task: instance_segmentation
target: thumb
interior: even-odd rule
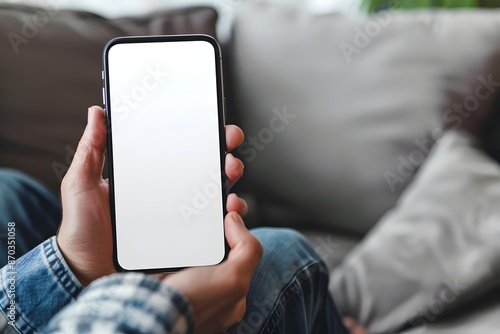
[[[106,147],[106,129],[104,115],[104,110],[100,107],[94,106],[89,108],[87,125],[80,141],[72,162],[65,179],[74,180],[84,186],[88,186],[96,184],[101,180],[104,161],[104,155]]]
[[[260,242],[247,230],[241,217],[237,212],[231,212],[226,215],[225,222],[225,233],[227,241],[231,249],[226,263],[230,262],[241,266],[241,270],[246,273],[251,277],[259,262],[263,254],[263,250]]]

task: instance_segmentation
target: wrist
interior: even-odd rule
[[[67,248],[64,241],[57,235],[56,237],[56,241],[62,256],[67,265],[73,274],[78,280],[83,287],[87,287],[93,281],[99,277],[92,278],[88,273],[81,269],[83,266],[76,261],[73,257],[71,253]]]

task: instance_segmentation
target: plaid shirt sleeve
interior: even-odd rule
[[[43,332],[48,333],[62,333],[66,334],[77,333],[162,333],[179,334],[192,333],[194,329],[194,323],[190,306],[185,297],[172,287],[165,283],[140,273],[128,273],[126,274],[115,274],[98,280],[93,283],[79,295],[76,301],[70,304],[53,318]]]

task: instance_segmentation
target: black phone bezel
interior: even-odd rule
[[[123,268],[118,261],[116,231],[115,197],[113,163],[112,133],[111,128],[112,121],[110,107],[108,102],[110,101],[109,62],[108,55],[110,50],[114,45],[128,43],[152,43],[202,41],[208,42],[213,46],[215,54],[215,59],[218,113],[219,147],[221,173],[223,216],[227,215],[226,203],[228,191],[228,183],[225,171],[225,157],[226,153],[225,130],[225,124],[226,120],[225,111],[225,100],[223,88],[222,56],[220,46],[214,38],[208,35],[198,34],[188,34],[184,35],[166,35],[144,36],[127,36],[114,38],[107,43],[104,49],[103,56],[103,93],[106,124],[107,147],[106,156],[108,168],[109,184],[109,201],[113,240],[113,262],[116,269],[121,272],[143,272],[147,273],[176,272],[188,267],[179,267],[132,269]],[[225,245],[224,246],[225,254],[223,258],[219,263],[223,262],[227,258],[229,251],[229,246],[224,234]],[[223,220],[222,225],[226,224]]]

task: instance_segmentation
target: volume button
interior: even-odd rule
[[[102,91],[103,105],[105,106],[106,105],[105,92],[104,88],[103,86]]]

